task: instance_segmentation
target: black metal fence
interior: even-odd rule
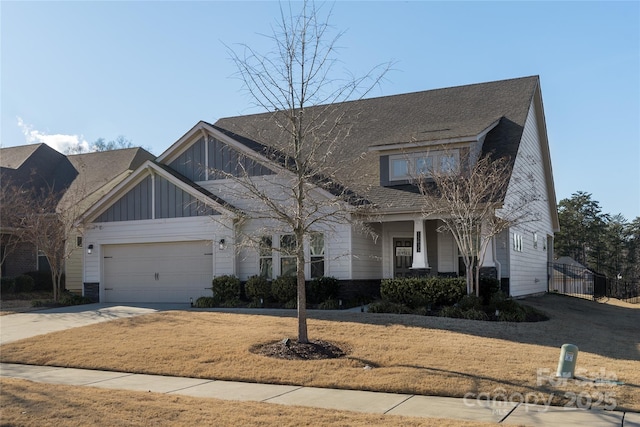
[[[596,299],[604,297],[616,298],[633,303],[640,303],[640,282],[610,278],[581,266],[553,263],[548,263],[548,275],[549,279],[548,288],[549,292],[559,293],[587,299]]]

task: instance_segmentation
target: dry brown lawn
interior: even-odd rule
[[[469,422],[440,419],[421,419],[408,417],[379,415],[252,402],[237,402],[150,393],[34,383],[29,381],[3,378],[0,382],[2,389],[0,396],[0,424],[10,426],[89,426],[93,425],[114,426],[141,426],[160,425],[183,426],[215,425],[224,426],[326,426],[417,426],[446,427],[497,426],[497,424]]]
[[[288,337],[295,338],[296,321],[291,312],[265,311],[243,314],[193,310],[164,312],[63,331],[3,345],[0,359],[4,362],[25,363],[216,379],[461,397],[468,393],[487,393],[509,397],[527,395],[547,400],[550,396],[557,405],[571,404],[572,396],[582,396],[583,405],[587,398],[596,404],[603,395],[609,398],[600,405],[614,402],[619,409],[640,411],[640,306],[622,303],[601,303],[554,295],[526,299],[526,303],[541,309],[551,317],[550,321],[534,323],[484,322],[432,317],[339,312],[310,312],[309,333],[311,338],[330,341],[347,350],[347,356],[340,359],[305,361],[272,359],[249,352],[251,346]],[[572,343],[579,347],[577,376],[622,381],[624,385],[599,384],[570,380],[565,386],[554,381],[561,344]]]

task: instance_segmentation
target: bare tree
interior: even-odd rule
[[[342,141],[349,131],[349,125],[343,121],[347,111],[337,108],[334,104],[363,96],[381,80],[391,64],[385,64],[375,68],[362,78],[335,79],[331,77],[340,33],[333,37],[329,35],[331,29],[327,21],[332,11],[323,16],[313,2],[304,1],[298,14],[292,12],[290,2],[288,11],[281,6],[280,21],[269,38],[274,44],[274,50],[266,54],[260,54],[247,45],[240,45],[240,52],[229,50],[244,86],[258,107],[270,112],[270,120],[280,129],[276,145],[258,151],[279,166],[274,175],[251,177],[243,159],[239,159],[238,168],[232,172],[219,170],[214,172],[234,182],[225,189],[232,199],[248,199],[241,206],[252,222],[263,224],[240,237],[257,246],[264,235],[273,232],[293,235],[293,241],[281,249],[296,259],[298,327],[298,342],[308,343],[305,285],[305,261],[304,241],[322,225],[326,227],[355,221],[353,213],[364,204],[364,200],[340,184],[336,177],[347,168],[355,165],[341,165],[334,162]]]
[[[3,266],[6,260],[15,250],[23,240],[21,224],[22,215],[25,210],[25,204],[26,200],[25,196],[26,190],[19,186],[14,185],[9,178],[3,178],[0,188],[0,208],[1,206],[0,225],[1,230],[0,243],[1,247],[0,254],[0,267]]]
[[[438,231],[447,231],[452,234],[464,263],[466,271],[467,293],[479,295],[479,280],[480,268],[484,263],[488,247],[494,237],[510,227],[538,219],[529,204],[540,199],[531,176],[522,177],[516,176],[512,172],[513,167],[509,159],[505,157],[495,159],[486,154],[476,161],[470,156],[461,159],[458,168],[433,168],[418,176],[417,180],[423,199],[423,216],[428,217],[437,217],[443,224]],[[510,181],[516,182],[507,195]]]
[[[23,194],[24,200],[19,225],[22,240],[35,246],[40,253],[45,256],[50,266],[53,285],[53,298],[57,303],[63,290],[62,279],[66,263],[76,248],[76,245],[68,242],[77,230],[76,220],[82,212],[83,200],[86,194],[83,186],[77,183],[70,189],[56,191],[51,187],[33,187]]]
[[[134,148],[133,142],[120,134],[115,140],[106,141],[102,137],[98,139],[90,145],[83,141],[80,141],[70,146],[65,150],[64,154],[70,155],[77,154],[81,154],[89,152],[98,152],[115,150],[119,149]]]

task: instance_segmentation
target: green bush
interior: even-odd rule
[[[294,276],[280,276],[274,280],[271,287],[273,297],[279,302],[283,303],[287,303],[292,300],[295,301],[297,296],[297,278]]]
[[[92,300],[90,298],[75,294],[65,291],[60,295],[59,302],[60,305],[69,306],[88,304],[92,303]]]
[[[425,278],[404,278],[386,279],[381,282],[381,295],[383,299],[391,302],[406,305],[407,307],[414,308],[431,304],[438,306],[451,305],[457,302],[465,295],[466,289],[466,283],[464,279],[453,278],[427,277]]]
[[[0,292],[3,294],[10,293],[14,293],[15,291],[15,279],[12,277],[2,277],[0,280]]]
[[[479,293],[484,305],[488,305],[490,300],[493,295],[501,291],[500,281],[494,278],[488,277],[480,277]]]
[[[264,276],[255,275],[250,277],[245,284],[245,292],[247,297],[253,301],[260,301],[261,298],[265,302],[271,298],[271,282],[266,279]]]
[[[470,308],[471,309],[463,310],[462,312],[462,316],[464,319],[473,320],[477,320],[486,321],[490,320],[489,315],[488,317],[487,313],[480,309]]]
[[[222,275],[224,276],[215,277],[212,281],[212,286],[213,296],[219,303],[235,299],[239,299],[241,290],[240,281],[237,277],[230,275]]]
[[[235,308],[240,307],[243,305],[241,300],[238,298],[232,298],[220,302],[218,307],[229,308]]]
[[[34,271],[25,273],[26,274],[34,279],[34,290],[39,291],[53,291],[53,284],[50,272],[46,271]],[[62,289],[65,289],[65,276],[66,275],[62,274],[61,281],[61,285]]]
[[[367,312],[372,313],[381,313],[404,314],[410,314],[413,312],[410,308],[403,304],[391,302],[387,300],[372,302],[368,305]]]
[[[340,308],[339,301],[335,299],[327,299],[319,304],[318,307],[321,310],[336,310]]]
[[[26,275],[22,275],[15,278],[15,292],[17,293],[26,292],[24,293],[33,291],[34,287],[34,279],[30,276]]]
[[[284,308],[287,309],[297,309],[297,300],[295,299],[291,299],[293,300],[288,301],[285,303],[284,304]]]
[[[526,312],[521,306],[516,303],[516,305],[509,308],[510,309],[501,310],[498,317],[498,321],[515,322],[522,322],[526,320]]]
[[[217,298],[211,297],[198,297],[194,304],[194,307],[199,308],[210,308],[217,307],[218,303]]]
[[[308,303],[318,304],[330,299],[336,299],[338,295],[340,283],[338,279],[334,277],[324,277],[315,278],[306,284],[306,295]]]
[[[453,306],[445,306],[440,310],[439,315],[440,317],[459,318],[464,318],[463,309],[462,311],[459,307]]]
[[[425,279],[421,278],[396,278],[392,279],[385,279],[381,281],[380,290],[382,299],[389,302],[406,306],[412,308],[427,304],[425,296],[422,291],[425,284]]]
[[[483,304],[482,298],[478,297],[474,295],[464,295],[458,303],[458,307],[462,310],[482,310]]]

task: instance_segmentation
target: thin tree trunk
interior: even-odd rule
[[[307,321],[306,310],[306,293],[304,267],[305,263],[304,254],[304,248],[302,242],[303,236],[295,236],[299,238],[297,248],[296,264],[297,272],[297,303],[298,325],[298,343],[308,343]]]

